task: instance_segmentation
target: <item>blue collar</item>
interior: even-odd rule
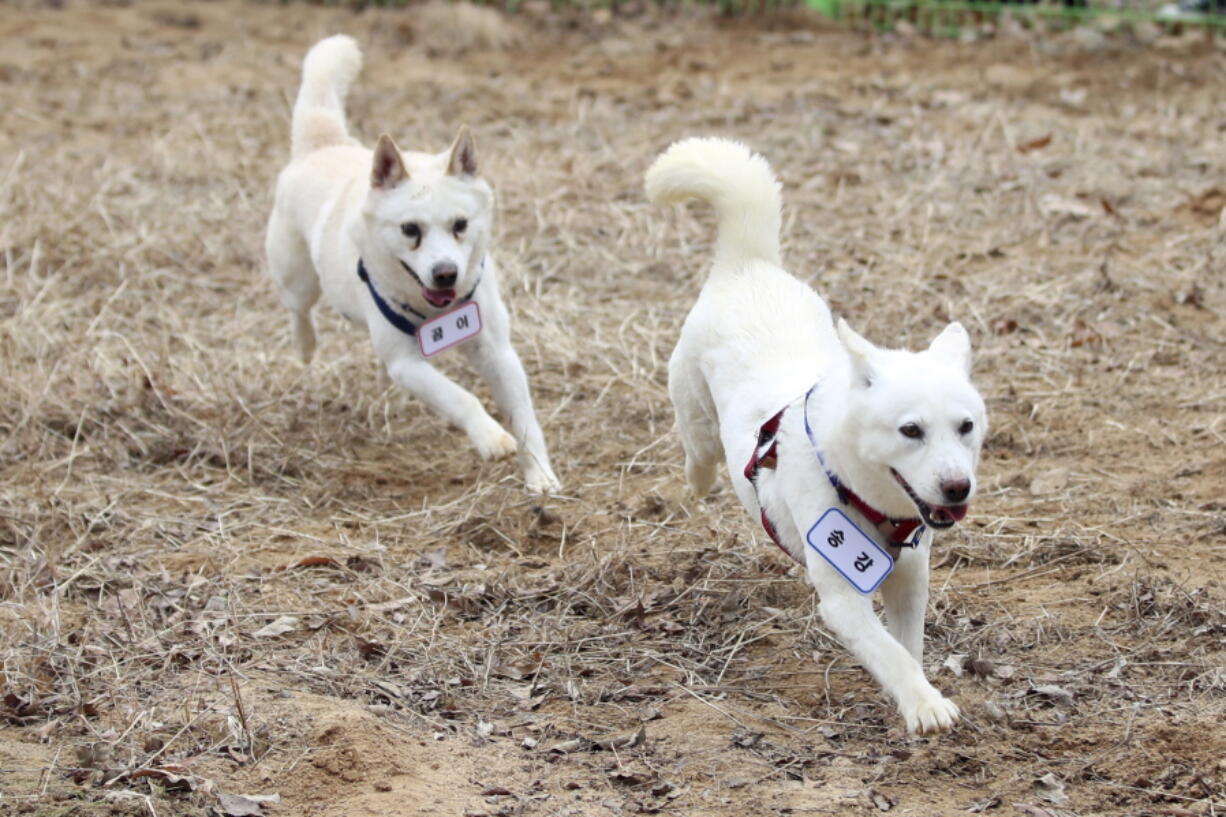
[[[899,547],[917,547],[926,528],[921,519],[917,518],[894,519],[888,516],[870,505],[844,484],[830,468],[817,442],[808,419],[808,406],[810,397],[820,384],[820,380],[806,392],[802,407],[805,430],[815,454],[827,477],[842,503],[854,507],[888,537],[889,543]]]
[[[357,269],[358,276],[366,285],[378,310],[391,325],[406,335],[416,336],[418,326],[397,310],[379,294],[365,267],[363,260],[359,257]],[[408,303],[396,302],[400,308],[420,318],[422,322],[428,320],[427,316],[415,310]],[[480,276],[468,294],[453,303],[458,305],[471,300],[481,282]]]

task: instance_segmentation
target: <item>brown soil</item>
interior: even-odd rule
[[[39,815],[202,814],[235,806],[221,794],[278,794],[267,815],[948,814],[1215,815],[1226,806],[1226,566],[1223,192],[1226,178],[1226,59],[1199,35],[1093,38],[1015,33],[970,44],[836,30],[799,13],[726,21],[704,13],[560,14],[532,6],[516,17],[435,7],[357,11],[309,4],[11,3],[0,19],[0,810]],[[642,170],[672,139],[705,132],[740,137],[769,157],[784,181],[786,262],[874,341],[917,347],[954,316],[970,328],[993,426],[973,516],[937,541],[928,642],[929,673],[968,715],[949,736],[910,740],[870,679],[823,630],[810,591],[723,489],[700,504],[686,501],[665,386],[667,356],[711,254],[709,214],[654,211],[641,196]],[[368,140],[386,129],[404,146],[440,150],[466,121],[501,197],[499,254],[521,349],[566,495],[542,501],[523,495],[513,464],[480,464],[461,436],[377,376],[367,341],[324,310],[318,359],[305,370],[292,354],[288,322],[262,275],[261,242],[272,180],[286,157],[288,110],[304,50],[334,30],[359,37],[368,61],[349,102],[354,129]],[[289,615],[281,635],[255,633]]]

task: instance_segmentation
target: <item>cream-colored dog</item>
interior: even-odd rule
[[[909,731],[927,733],[950,729],[959,710],[927,681],[922,665],[931,529],[950,527],[964,517],[974,490],[975,470],[986,425],[984,403],[968,379],[971,357],[968,333],[953,322],[922,353],[876,348],[840,320],[836,329],[827,306],[813,290],[780,268],[780,188],[767,162],[738,143],[717,139],[687,139],[671,146],[647,172],[646,191],[655,203],[700,198],[712,203],[719,218],[719,231],[712,271],[686,321],[669,365],[669,388],[686,459],[685,470],[691,490],[702,496],[712,487],[720,459],[726,460],[737,497],[773,540],[803,565],[820,598],[820,612],[827,625],[895,700]],[[881,587],[888,630],[873,610],[871,593]]]
[[[306,54],[301,88],[292,114],[291,161],[279,176],[266,242],[270,272],[285,306],[293,312],[295,340],[304,362],[312,358],[316,340],[310,312],[321,294],[334,309],[369,332],[373,346],[391,378],[467,434],[483,459],[518,454],[527,488],[534,492],[556,492],[561,486],[551,466],[522,365],[510,342],[510,320],[499,291],[496,265],[489,251],[494,209],[493,190],[478,174],[475,148],[467,129],[462,129],[451,148],[442,154],[401,153],[387,134],[380,137],[373,153],[348,135],[343,99],[361,67],[361,54],[353,39],[339,34],[321,41]],[[489,385],[497,404],[510,421],[510,435],[490,416],[476,397],[437,371],[428,358],[458,345]]]

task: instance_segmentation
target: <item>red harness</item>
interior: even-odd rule
[[[920,518],[893,519],[870,505],[843,484],[835,475],[825,468],[823,460],[823,467],[843,504],[849,504],[859,512],[887,538],[889,544],[901,548],[917,546],[919,537],[914,535],[923,522]],[[786,407],[767,420],[760,428],[756,445],[744,470],[744,475],[757,492],[756,478],[763,468],[775,468],[778,459],[777,436]],[[798,562],[802,561],[784,546],[759,499],[761,522],[766,533],[778,547]]]
[[[744,475],[757,492],[756,478],[762,468],[774,468],[777,463],[777,436],[785,408],[776,413],[761,426],[756,444],[749,461],[744,470]],[[761,522],[766,533],[778,547],[794,559],[801,561],[784,546],[778,537],[776,530],[759,498],[759,502]]]

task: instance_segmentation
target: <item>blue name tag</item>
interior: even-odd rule
[[[807,533],[806,542],[846,579],[854,587],[863,594],[871,594],[892,571],[894,562],[890,554],[859,528],[838,508],[829,508]]]

